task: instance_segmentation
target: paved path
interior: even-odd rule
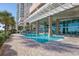
[[[2,55],[3,56],[58,56],[62,55],[60,56],[64,55],[68,55],[66,56],[73,55],[79,55],[79,45],[77,44],[78,45],[74,45],[71,43],[67,43],[66,41],[66,43],[63,41],[62,41],[54,42],[56,41],[52,42],[53,41],[43,44],[38,43],[29,39],[30,40],[22,38],[23,37],[19,34],[14,34],[12,35],[11,35],[10,39],[9,39],[4,43],[3,48],[4,50],[2,51],[4,51]]]

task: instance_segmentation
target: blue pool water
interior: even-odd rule
[[[54,35],[49,37],[48,34],[23,34],[25,38],[34,40],[40,43],[45,43],[49,41],[56,41],[63,40],[65,38],[62,36],[58,36]]]

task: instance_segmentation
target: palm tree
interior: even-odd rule
[[[12,18],[11,16],[10,21],[10,26],[13,33],[14,28],[15,30],[15,25],[16,23],[13,16]]]
[[[6,32],[9,28],[9,26],[12,26],[12,28],[15,23],[14,18],[15,17],[12,17],[11,13],[10,13],[6,11],[2,11],[1,13],[0,11],[0,22],[5,25],[5,35],[6,33]]]
[[[6,31],[8,30],[8,28],[10,21],[10,17],[11,13],[10,15],[7,11],[3,11],[5,12],[2,12],[2,22],[5,26],[5,33],[6,35]]]

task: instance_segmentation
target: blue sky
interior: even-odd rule
[[[0,3],[0,11],[8,10],[7,11],[11,13],[12,13],[13,16],[16,17],[16,4],[14,3]],[[3,28],[1,27],[0,27],[1,30]],[[4,26],[2,25],[0,24],[0,26]]]

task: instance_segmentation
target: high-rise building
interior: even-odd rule
[[[29,10],[32,4],[33,3],[17,3],[17,23],[21,25],[25,24],[22,22],[24,22],[24,18],[25,20],[29,15]]]
[[[18,26],[19,16],[19,12],[20,8],[19,10],[19,4],[17,4],[17,5],[16,9],[17,7],[16,13],[17,17],[16,15],[16,30],[18,30]]]

